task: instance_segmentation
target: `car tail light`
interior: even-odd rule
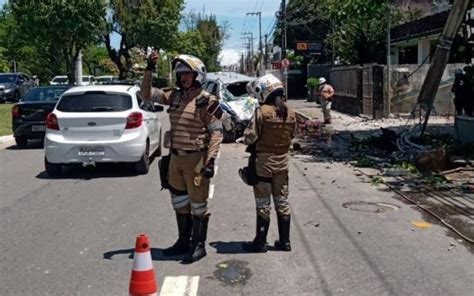
[[[12,108],[12,117],[15,118],[19,118],[21,115],[21,111],[19,106],[18,105],[14,105]]]
[[[55,130],[59,130],[59,126],[57,116],[53,113],[49,113],[47,117],[46,123],[46,127],[49,129]]]
[[[129,114],[127,118],[127,121],[125,129],[131,129],[135,128],[140,127],[143,121],[143,117],[142,113],[138,112],[134,112],[130,114]]]

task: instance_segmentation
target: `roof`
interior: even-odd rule
[[[449,10],[431,15],[391,28],[390,32],[391,36],[391,42],[393,43],[427,36],[439,33],[441,33],[444,27],[448,17],[450,10]]]
[[[87,86],[75,86],[66,91],[65,94],[76,93],[82,93],[90,91],[95,91],[114,92],[120,92],[127,93],[132,87],[138,88],[138,87],[130,85],[89,85]]]
[[[207,75],[206,79],[209,80],[219,80],[223,83],[226,84],[230,84],[238,82],[247,82],[256,78],[251,76],[241,74],[236,72],[208,72]]]

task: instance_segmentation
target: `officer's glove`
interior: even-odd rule
[[[243,137],[239,137],[241,138],[236,139],[236,143],[244,144],[245,142],[245,138]]]
[[[156,69],[156,65],[158,58],[158,53],[154,51],[153,50],[147,58],[147,63],[146,70],[149,71],[155,71]]]
[[[210,158],[207,163],[203,168],[201,171],[202,176],[209,179],[213,177],[215,173],[214,168],[215,159],[214,158]]]

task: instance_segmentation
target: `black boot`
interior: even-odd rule
[[[205,243],[207,238],[207,232],[208,226],[209,216],[201,217],[193,216],[193,228],[191,248],[190,250],[181,263],[192,263],[199,260],[207,255],[205,247]]]
[[[178,228],[179,236],[178,240],[176,241],[174,245],[168,248],[163,250],[163,256],[174,256],[186,253],[190,250],[190,240],[193,222],[192,221],[192,214],[181,214],[177,213],[176,216]]]
[[[291,251],[290,236],[290,225],[291,217],[290,215],[286,216],[280,215],[277,214],[278,225],[279,235],[279,240],[275,241],[275,248],[278,250],[287,251]]]
[[[243,245],[243,249],[247,252],[258,253],[262,253],[267,252],[267,244],[266,239],[270,223],[270,219],[267,220],[262,217],[258,215],[257,214],[256,229],[256,235],[253,241],[252,242],[244,243]]]

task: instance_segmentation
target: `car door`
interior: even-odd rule
[[[157,115],[154,111],[152,102],[147,102],[143,100],[139,91],[137,91],[136,94],[137,101],[142,113],[143,113],[145,123],[148,131],[148,135],[150,143],[150,152],[155,151],[159,144],[159,131],[157,126],[158,124],[158,119]]]

